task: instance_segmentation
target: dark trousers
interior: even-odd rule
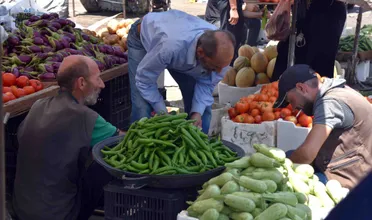
[[[113,180],[113,176],[108,173],[102,166],[95,162],[93,162],[89,167],[83,177],[82,185],[81,190],[81,201],[82,199],[81,208],[79,214],[78,220],[87,220],[93,213],[95,209],[103,205],[103,197],[104,193],[103,188],[106,185],[112,180]]]
[[[344,3],[335,1],[326,12],[315,12],[309,11],[303,21],[298,22],[298,31],[303,33],[306,41],[306,45],[300,48],[298,47],[295,48],[295,64],[308,64],[317,72],[322,76],[333,78],[334,66],[335,59],[338,49],[339,41],[346,19],[346,8]],[[273,74],[272,81],[278,80],[280,76],[287,68],[287,64],[289,44],[289,38],[287,41],[281,42],[277,45],[278,55]]]
[[[245,43],[251,46],[257,46],[258,44],[258,38],[260,33],[261,27],[261,20],[256,18],[245,18],[245,22],[246,32],[247,34],[245,39],[246,39]]]
[[[234,36],[236,41],[235,50],[235,55],[233,61],[237,56],[239,47],[243,44],[244,44],[246,35],[244,32],[244,18],[242,10],[242,4],[243,3],[238,0],[237,1],[237,9],[239,16],[239,20],[237,24],[232,26],[229,22],[230,16],[230,6],[228,0],[219,0],[218,2],[218,6],[220,13],[220,29],[230,31]]]
[[[347,197],[343,200],[331,211],[326,220],[348,220],[352,219],[363,220],[368,220],[372,219],[370,210],[372,206],[372,173],[371,173],[363,180],[349,193]]]

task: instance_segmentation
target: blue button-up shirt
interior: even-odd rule
[[[145,16],[141,24],[141,41],[147,53],[137,68],[136,78],[136,85],[142,97],[150,103],[156,112],[166,111],[166,107],[164,103],[163,98],[158,91],[157,86],[157,80],[162,71],[166,69],[170,69],[182,74],[185,74],[195,78],[196,82],[192,104],[191,113],[197,112],[202,115],[206,107],[212,105],[214,101],[212,94],[214,88],[220,80],[221,81],[229,67],[225,67],[220,73],[213,72],[207,75],[204,70],[196,58],[196,49],[198,40],[205,30],[216,30],[215,26],[199,18],[177,10],[171,10],[163,13],[150,13]]]

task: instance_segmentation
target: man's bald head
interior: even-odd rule
[[[219,72],[223,67],[228,66],[233,58],[234,54],[234,49],[236,42],[234,37],[229,31],[219,30],[208,30],[203,33],[198,40],[197,53],[198,58],[206,69],[215,71]]]
[[[73,89],[74,84],[75,80],[79,78],[79,77],[88,78],[92,72],[99,71],[98,65],[95,62],[95,61],[88,57],[80,55],[70,55],[63,60],[59,68],[57,75],[57,79],[58,85],[62,88],[69,90],[67,91],[72,91]]]

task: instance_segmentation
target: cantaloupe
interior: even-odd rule
[[[244,67],[248,67],[250,66],[250,62],[248,58],[244,56],[239,56],[239,58],[238,56],[234,62],[233,66],[234,68],[237,72]]]
[[[256,47],[252,47],[252,49],[253,49],[255,53],[260,52],[260,50]]]
[[[278,47],[273,45],[271,46],[267,46],[264,50],[264,52],[263,52],[268,59],[269,61],[277,57],[278,55],[277,48]]]
[[[266,70],[268,63],[268,59],[263,53],[259,52],[259,53],[254,54],[252,58],[251,59],[251,66],[256,73],[261,73],[266,72]]]
[[[249,67],[243,67],[237,74],[236,76],[235,83],[237,87],[241,87],[242,88],[246,87],[250,87],[254,85],[255,77],[255,73],[253,69]]]
[[[255,80],[255,84],[257,85],[261,84],[265,84],[270,83],[270,80],[268,76],[264,73],[258,73],[256,76]]]
[[[235,69],[234,68],[230,68],[226,73],[222,81],[224,83],[230,86],[235,86],[235,81],[237,73]]]
[[[253,58],[252,57],[255,53],[254,49],[248,45],[243,45],[239,48],[238,53],[238,55],[241,56],[247,57],[249,59]]]
[[[266,72],[268,77],[271,79],[272,77],[273,72],[275,67],[276,59],[275,57],[274,59],[270,60],[270,62],[268,64]]]

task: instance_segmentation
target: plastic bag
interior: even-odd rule
[[[271,40],[284,41],[287,39],[290,33],[290,21],[291,1],[289,0],[280,0],[279,4],[278,5],[270,19],[267,24],[265,29],[267,34],[267,38]]]
[[[46,13],[46,11],[44,10],[36,4],[35,0],[21,0],[10,9],[10,13],[14,18],[16,14],[23,13],[28,13],[36,15],[40,15]]]

